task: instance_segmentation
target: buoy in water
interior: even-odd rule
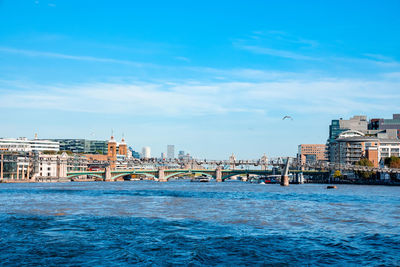
[[[331,185],[326,187],[328,188],[326,189],[337,189],[337,186]]]

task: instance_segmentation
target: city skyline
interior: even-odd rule
[[[233,153],[242,158],[258,158],[265,153],[269,156],[295,155],[299,144],[325,144],[329,133],[328,126],[332,119],[345,118],[360,114],[373,118],[390,118],[392,114],[398,112],[400,71],[400,36],[398,12],[400,5],[397,1],[388,1],[384,6],[378,2],[366,1],[318,3],[313,1],[301,5],[292,0],[279,3],[250,2],[245,4],[233,1],[205,2],[201,5],[177,2],[130,3],[121,0],[111,6],[105,2],[75,1],[45,1],[0,1],[0,10],[5,26],[0,28],[0,111],[3,115],[0,137],[33,137],[36,132],[40,138],[79,138],[108,140],[112,128],[118,141],[125,133],[125,140],[138,151],[147,146],[151,146],[153,155],[160,155],[168,144],[174,144],[198,158],[227,158]],[[294,120],[281,120],[289,114]]]

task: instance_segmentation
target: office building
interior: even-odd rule
[[[331,162],[333,161],[332,154],[332,148],[338,137],[341,133],[350,130],[355,130],[364,133],[366,133],[368,129],[368,124],[367,117],[362,115],[357,115],[359,116],[354,116],[348,120],[345,120],[341,118],[338,120],[336,119],[331,121],[331,125],[329,127],[329,136],[327,142],[327,157]]]
[[[173,145],[168,145],[167,148],[167,158],[170,159],[174,159],[175,157],[175,146]]]
[[[379,118],[371,119],[368,125],[368,129],[371,130],[390,130],[388,132],[394,131],[396,138],[400,139],[400,114],[393,114],[392,119],[387,119]]]
[[[185,155],[185,152],[181,150],[181,151],[178,152],[178,159],[182,159]]]
[[[151,158],[151,148],[147,146],[142,148],[142,153],[141,157],[145,159],[147,159]]]
[[[327,146],[324,144],[302,144],[298,146],[298,159],[301,164],[317,162],[318,161],[326,161],[327,159],[327,152],[326,154]]]
[[[32,158],[32,153],[22,152],[18,152],[6,150],[10,152],[1,155],[0,174],[0,180],[3,181],[3,179],[22,180],[28,180],[31,178],[34,167],[33,166],[31,158]]]
[[[54,151],[56,152],[60,150],[60,146],[59,142],[48,140],[28,139],[24,137],[20,137],[22,138],[0,138],[0,149],[4,151],[19,152],[35,152],[50,151]]]
[[[133,158],[139,159],[140,157],[140,153],[136,151],[131,147],[128,148],[131,153]]]
[[[188,153],[184,155],[183,155],[181,159],[181,160],[185,161],[189,161],[193,159],[193,157]]]
[[[357,116],[354,116],[348,120],[345,120],[341,118],[338,120],[332,120],[331,124],[329,127],[329,137],[328,142],[334,141],[339,135],[341,133],[345,131],[352,130],[360,131],[365,133],[368,129],[368,124],[367,117],[362,115],[360,116],[361,115]]]
[[[60,150],[63,151],[70,151],[74,153],[100,154],[107,154],[108,152],[108,141],[98,140],[74,139],[53,139],[51,140],[56,141],[60,143]]]

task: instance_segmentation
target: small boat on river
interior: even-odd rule
[[[189,181],[194,182],[208,182],[211,180],[206,176],[200,176],[198,177],[194,177]]]

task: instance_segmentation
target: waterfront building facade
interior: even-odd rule
[[[23,152],[9,152],[7,153],[1,154],[0,173],[0,180],[6,179],[19,180],[27,180],[31,177],[31,173],[33,169],[33,164],[29,157],[33,154],[29,153]]]
[[[0,138],[0,149],[4,151],[17,152],[33,152],[52,151],[56,152],[60,150],[60,146],[59,142],[48,140],[28,139],[24,137],[19,138]]]
[[[331,163],[349,164],[353,165],[362,158],[366,158],[370,160],[376,168],[386,158],[393,156],[400,156],[400,139],[392,139],[380,138],[376,136],[365,135],[364,133],[357,131],[353,131],[349,130],[340,134],[331,147]]]
[[[33,178],[36,179],[40,177],[53,178],[66,177],[67,175],[66,171],[83,171],[87,169],[87,165],[81,160],[84,159],[80,156],[68,156],[65,152],[61,154],[40,154],[35,157],[33,161],[34,165],[34,173],[35,173]],[[72,161],[68,161],[68,159],[75,159]]]
[[[87,169],[87,165],[81,156],[76,155],[72,156],[68,156],[66,153],[44,152],[46,153],[38,152],[33,153],[19,152],[10,152],[1,154],[0,179],[1,180],[5,179],[17,181],[36,181],[41,178],[52,178],[57,179],[61,177],[66,177],[66,171],[83,171]],[[73,159],[70,162],[69,159]]]
[[[318,161],[326,161],[327,159],[327,146],[324,144],[302,144],[298,146],[298,159],[301,164],[317,162]]]

